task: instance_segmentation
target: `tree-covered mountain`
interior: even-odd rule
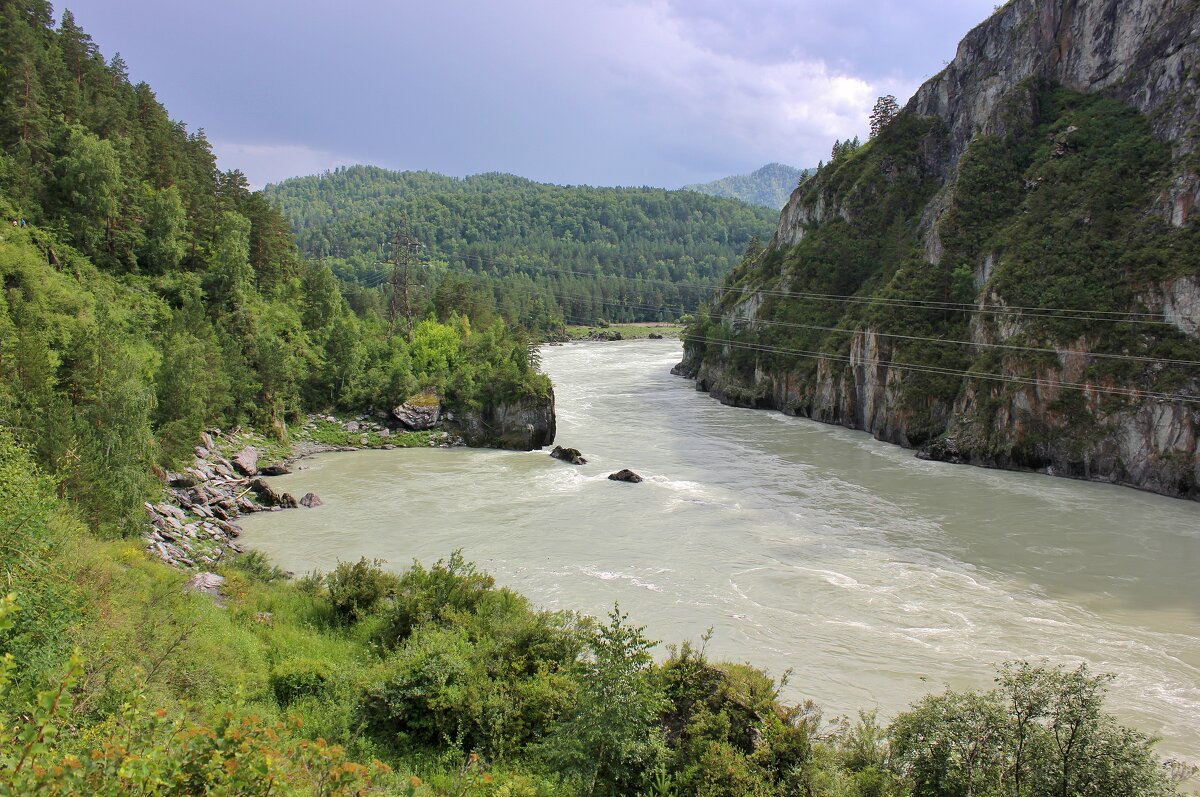
[[[769,246],[747,257],[692,328],[683,372],[697,376],[699,385],[729,403],[778,409],[870,431],[881,439],[921,449],[930,457],[1124,483],[1172,495],[1200,498],[1200,337],[1200,190],[1196,69],[1200,68],[1199,12],[1195,3],[1148,0],[1137,14],[1110,0],[1019,0],[1006,5],[962,41],[955,59],[864,145],[839,141],[830,160],[792,197]]]
[[[780,163],[770,163],[749,174],[730,176],[706,183],[686,185],[684,189],[708,195],[736,199],[750,204],[778,210],[784,206],[800,181],[813,172],[813,169],[799,169]]]
[[[427,172],[396,172],[370,166],[356,166],[268,186],[263,194],[290,219],[302,252],[327,262],[339,277],[363,286],[377,285],[391,255],[391,240],[404,219],[432,263],[427,276],[453,286],[434,299],[442,306],[494,305],[507,321],[545,328],[568,322],[671,320],[694,309],[710,285],[720,281],[754,238],[768,235],[776,220],[774,213],[734,201],[654,188],[604,188],[542,184],[507,174],[482,174],[460,179]]]

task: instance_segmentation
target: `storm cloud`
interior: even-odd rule
[[[429,169],[454,175],[500,170],[550,182],[674,186],[747,171],[772,160],[808,167],[827,155],[833,140],[865,134],[870,107],[885,92],[905,99],[952,56],[958,39],[993,10],[993,3],[974,0],[869,0],[853,4],[807,0],[662,0],[646,2],[546,0],[345,3],[338,8],[307,0],[220,0],[183,4],[130,0],[74,0],[69,7],[108,55],[120,50],[135,79],[150,82],[174,117],[205,130],[225,168],[241,168],[255,185],[350,163],[370,163],[397,169]]]

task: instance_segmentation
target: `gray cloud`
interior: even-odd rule
[[[333,9],[314,0],[211,0],[202,4],[155,3],[150,0],[75,0],[72,10],[107,52],[121,50],[136,77],[151,82],[174,116],[206,127],[225,168],[241,167],[256,184],[356,160],[399,168],[425,168],[456,174],[500,170],[557,182],[676,185],[751,169],[773,159],[808,166],[827,154],[833,139],[863,133],[871,103],[883,92],[905,97],[949,58],[961,34],[991,11],[991,4],[970,0],[866,0],[855,5],[807,0],[593,0],[515,0],[505,3],[459,0],[431,3],[364,1]]]

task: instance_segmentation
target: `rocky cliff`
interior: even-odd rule
[[[544,398],[529,398],[492,404],[479,409],[470,409],[448,414],[444,417],[444,425],[462,438],[467,445],[478,447],[492,447],[515,450],[534,450],[553,443],[556,433],[556,426],[553,390]]]
[[[844,150],[794,191],[770,246],[746,258],[688,332],[684,361],[675,369],[727,404],[772,408],[866,431],[934,458],[1116,482],[1167,494],[1200,498],[1200,367],[1200,234],[1193,210],[1200,197],[1196,127],[1200,118],[1200,4],[1190,0],[1013,0],[966,36],[951,64],[921,88],[886,130],[858,150]]]

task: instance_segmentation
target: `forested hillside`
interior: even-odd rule
[[[776,222],[776,214],[765,209],[688,192],[643,188],[603,188],[541,184],[506,174],[483,174],[460,179],[427,172],[394,172],[369,166],[357,166],[268,186],[263,193],[290,219],[302,252],[326,261],[340,278],[366,286],[378,285],[391,255],[390,243],[403,218],[431,261],[422,282],[445,282],[434,299],[440,306],[460,309],[494,304],[507,321],[546,329],[565,322],[671,320],[696,308],[706,289],[725,275],[754,237],[766,237]]]
[[[5,3],[0,38],[4,111],[0,124],[0,212],[5,220],[0,247],[0,416],[96,525],[115,533],[139,523],[141,502],[156,489],[151,470],[188,456],[205,426],[251,424],[286,440],[289,426],[307,410],[389,408],[423,387],[436,387],[456,406],[478,407],[524,395],[547,397],[549,382],[530,368],[528,346],[492,314],[438,313],[427,297],[405,317],[390,317],[380,292],[350,308],[329,268],[300,256],[283,216],[261,194],[249,191],[240,171],[219,172],[205,135],[172,120],[146,84],[132,84],[119,57],[108,62],[67,11],[53,28],[48,3]]]
[[[799,169],[779,163],[770,163],[746,175],[734,175],[706,183],[687,185],[684,189],[713,196],[737,199],[747,203],[777,210],[783,207],[801,180],[812,173],[813,169]]]

